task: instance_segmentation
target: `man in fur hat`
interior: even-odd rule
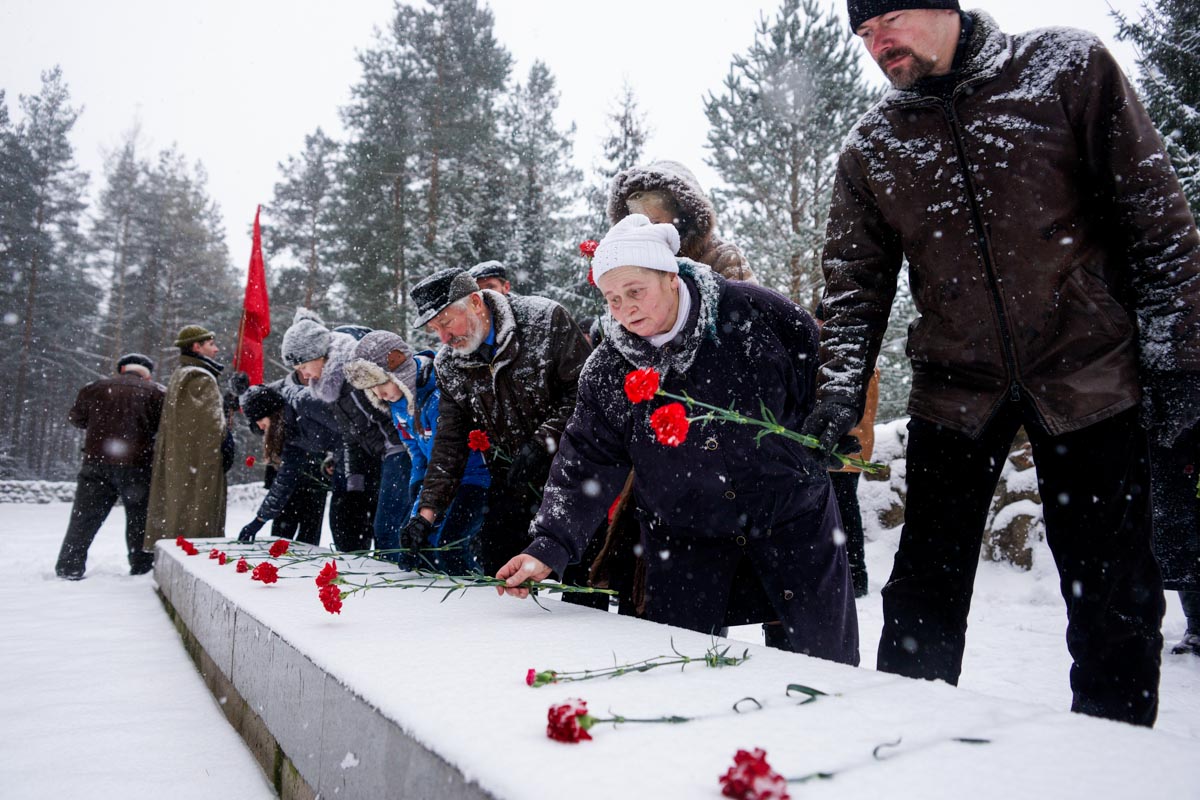
[[[155,439],[163,406],[165,388],[153,380],[154,361],[144,355],[132,353],[121,357],[117,364],[117,375],[90,383],[81,389],[69,414],[70,424],[85,430],[83,464],[80,470],[69,524],[56,565],[56,574],[63,579],[78,580],[84,576],[88,547],[119,497],[123,503],[126,519],[126,539],[131,575],[145,574],[152,568],[152,557],[142,549],[145,530]]]
[[[542,297],[508,295],[480,289],[468,271],[449,268],[429,276],[410,292],[419,314],[415,324],[440,338],[442,345],[435,360],[441,394],[438,426],[416,515],[404,533],[407,543],[427,542],[432,535],[437,521],[451,504],[469,459],[469,435],[477,430],[487,434],[487,446],[481,448],[479,436],[471,437],[487,459],[492,481],[488,497],[488,514],[479,538],[482,566],[490,575],[529,543],[529,529],[562,431],[575,406],[578,378],[591,347],[564,307]]]
[[[228,427],[218,380],[224,367],[215,360],[219,350],[214,333],[198,325],[188,325],[181,330],[174,343],[180,350],[180,360],[168,386],[155,448],[144,549],[152,552],[157,540],[182,536],[189,538],[220,537],[225,536],[226,494],[226,471],[232,463],[232,434]]]

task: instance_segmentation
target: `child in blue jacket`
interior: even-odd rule
[[[346,378],[357,388],[362,389],[376,406],[388,411],[412,459],[409,496],[415,499],[411,514],[415,515],[436,432],[440,394],[436,381],[433,351],[423,351],[401,361],[401,355],[412,352],[400,337],[390,334],[397,340],[394,347],[379,349],[379,357],[370,359],[360,358],[346,365]],[[430,543],[434,547],[461,541],[461,548],[431,554],[416,562],[428,561],[437,569],[452,575],[478,572],[480,568],[475,551],[475,540],[484,520],[487,492],[491,479],[481,452],[471,450],[461,483],[453,501],[436,527]]]

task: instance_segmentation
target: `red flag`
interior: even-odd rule
[[[234,369],[248,373],[251,385],[262,384],[264,363],[262,342],[270,333],[269,303],[261,245],[259,217],[261,206],[256,209],[253,231],[253,242],[244,301],[242,318],[239,330],[238,350],[234,362]]]

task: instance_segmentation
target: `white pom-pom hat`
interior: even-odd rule
[[[679,273],[676,255],[680,246],[680,236],[674,225],[666,223],[653,224],[644,214],[630,214],[611,228],[601,241],[594,254],[591,265],[593,278],[597,283],[604,274],[618,267],[635,266],[672,273]]]

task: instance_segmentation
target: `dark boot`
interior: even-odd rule
[[[1172,647],[1171,654],[1176,655],[1190,654],[1200,656],[1200,591],[1180,591],[1179,594],[1187,622],[1187,631],[1179,643]]]

